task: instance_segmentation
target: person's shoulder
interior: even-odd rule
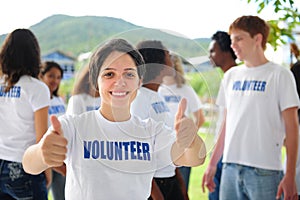
[[[95,113],[100,111],[97,110],[92,110],[94,111],[90,111],[84,112],[80,114],[72,115],[74,114],[69,114],[67,113],[61,116],[60,115],[60,119],[75,123],[76,124],[80,124],[88,122],[91,122],[91,119],[93,119],[97,117],[96,114],[98,113]]]
[[[32,90],[37,92],[40,93],[50,93],[48,86],[42,81],[41,81],[38,79],[27,75],[23,75],[16,84],[18,87],[18,85],[22,87],[24,90],[28,91]]]
[[[150,117],[145,119],[141,119],[139,116],[132,114],[131,120],[137,125],[145,128],[153,127],[164,126],[164,122],[160,121],[157,121],[153,119]]]

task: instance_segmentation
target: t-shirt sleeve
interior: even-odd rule
[[[221,82],[220,87],[218,93],[217,100],[216,98],[216,103],[218,106],[226,108],[226,104],[225,93],[225,88],[224,83],[225,85],[224,77]]]
[[[163,123],[159,122],[156,126],[155,131],[155,139],[154,152],[156,160],[157,166],[156,164],[156,169],[160,169],[165,167],[169,165],[174,165],[172,159],[171,154],[171,150],[172,146],[176,139],[176,135],[175,131],[174,131],[168,127]]]
[[[187,86],[187,90],[188,94],[187,99],[190,112],[195,112],[202,108],[202,103],[199,97],[195,91],[191,86]]]
[[[82,102],[81,104],[80,98],[79,98],[76,96],[71,96],[68,103],[67,108],[66,114],[71,115],[77,115],[83,113],[84,111],[82,107]]]
[[[50,93],[49,89],[47,85],[40,81],[33,87],[35,87],[34,90],[35,91],[33,95],[32,93],[31,102],[32,108],[34,112],[42,108],[46,107],[50,105]]]
[[[282,71],[280,74],[278,87],[279,95],[279,100],[280,110],[282,111],[288,108],[295,107],[299,107],[299,100],[296,87],[296,83],[294,78],[292,72],[291,72],[287,70],[282,70]]]

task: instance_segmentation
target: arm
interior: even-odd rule
[[[202,189],[204,193],[205,191],[205,187],[207,187],[210,192],[213,192],[215,187],[214,178],[216,172],[217,164],[221,157],[223,153],[224,147],[225,136],[226,124],[226,109],[224,112],[224,119],[221,126],[219,136],[217,141],[213,152],[209,163],[207,168],[203,176],[202,181]]]
[[[38,143],[46,132],[48,128],[48,111],[49,107],[44,107],[44,108],[37,110],[34,114],[35,127],[36,135],[36,143]],[[49,188],[51,184],[52,180],[52,173],[51,169],[47,169],[45,172],[45,175],[47,184],[47,188]]]
[[[37,144],[46,132],[48,128],[48,111],[49,107],[44,107],[44,108],[37,110],[34,114],[34,120],[36,135],[36,142]]]
[[[286,172],[278,187],[277,198],[281,196],[283,191],[284,195],[284,199],[292,199],[297,193],[295,178],[296,176],[296,165],[298,149],[298,124],[297,107],[292,107],[294,108],[289,108],[283,111],[282,110],[282,115],[284,122],[286,134],[285,140],[286,152],[287,159]]]
[[[178,111],[175,118],[176,142],[172,146],[171,153],[173,161],[175,165],[186,166],[197,166],[203,164],[205,160],[206,156],[206,149],[205,145],[203,141],[197,134],[197,129],[195,124],[192,119],[190,119],[184,116],[184,112],[186,108],[186,99],[182,99],[179,105]]]
[[[164,200],[164,197],[160,189],[156,183],[154,179],[152,179],[151,195],[152,200]]]
[[[24,169],[27,173],[34,174],[38,174],[51,167],[56,167],[62,165],[65,159],[67,150],[66,145],[67,147],[67,140],[63,137],[63,133],[61,129],[61,124],[55,116],[51,116],[51,122],[53,130],[48,129],[47,133],[46,133],[38,143],[31,146],[24,153],[22,162]]]

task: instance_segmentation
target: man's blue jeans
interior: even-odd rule
[[[37,175],[32,175],[28,174],[23,170],[22,163],[7,161],[0,159],[0,199],[7,200],[13,199],[28,200],[34,199],[35,200],[47,200],[47,194],[46,181],[44,173]]]
[[[227,163],[223,163],[220,192],[220,199],[225,200],[234,200],[232,199],[241,200],[258,200],[256,199],[272,200],[276,199],[277,190],[280,182],[283,177],[283,171],[275,170],[270,170],[252,167],[237,164]]]

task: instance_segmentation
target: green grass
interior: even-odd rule
[[[209,155],[207,155],[205,162],[203,165],[197,167],[193,167],[191,171],[189,184],[188,195],[190,200],[208,200],[208,191],[206,188],[205,193],[202,190],[202,185],[201,187],[202,182],[202,178],[210,159]],[[204,141],[205,142],[208,154],[209,154],[212,148],[214,141],[214,135],[210,134],[207,134],[201,133],[199,134]]]

